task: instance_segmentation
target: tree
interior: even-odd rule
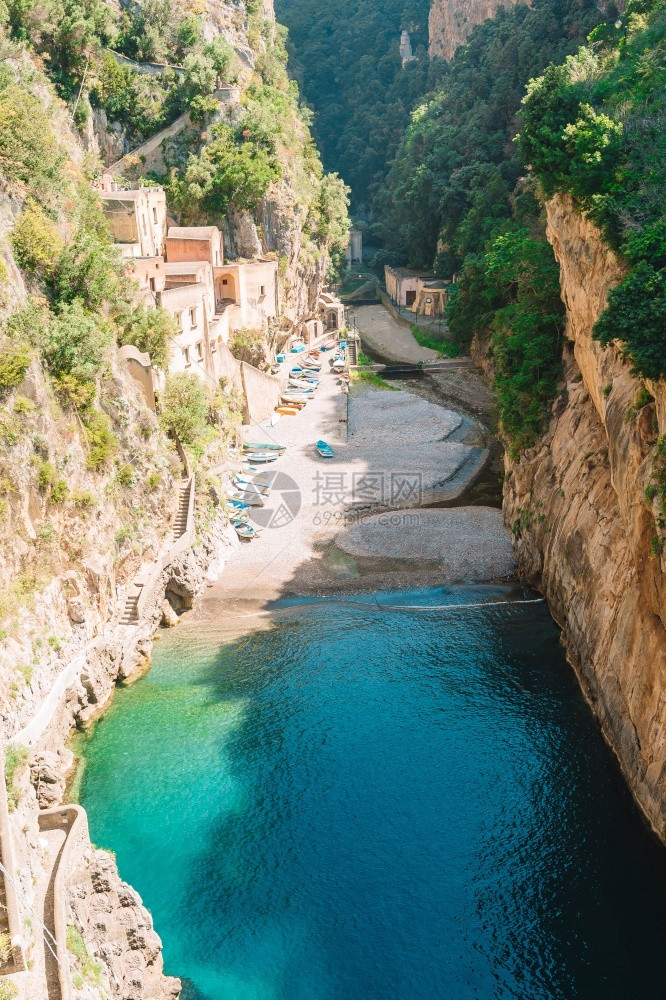
[[[167,376],[161,403],[161,423],[166,431],[177,435],[183,444],[193,446],[198,443],[206,428],[208,412],[208,400],[205,388],[198,377],[188,372],[183,372]]]
[[[177,321],[164,308],[147,309],[143,306],[138,306],[132,310],[123,321],[118,334],[118,345],[132,344],[141,351],[149,354],[152,364],[166,372],[171,354],[171,344],[179,332]]]
[[[44,341],[41,345],[42,356],[50,372],[55,375],[70,375],[81,380],[93,380],[107,360],[113,342],[109,326],[99,316],[91,315],[85,308],[79,299],[71,303],[63,303],[46,328]]]

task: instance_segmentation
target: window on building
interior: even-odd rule
[[[265,296],[265,287],[266,286],[262,285],[260,287],[260,296]]]
[[[190,366],[191,363],[189,353],[189,347],[188,349],[187,347],[183,349],[183,355],[186,367]]]
[[[228,284],[228,279],[224,278],[222,280],[222,284],[223,286],[227,286]]]
[[[203,341],[199,341],[196,345],[197,357],[199,361],[203,360],[204,354]]]
[[[155,278],[151,276],[149,280],[150,284],[150,289],[153,293],[156,289],[156,285]]]
[[[158,220],[157,214],[157,210],[155,206],[153,206],[153,221],[156,225]]]
[[[190,311],[190,324],[192,328],[197,328],[197,312],[196,307],[191,307],[189,311]]]
[[[210,347],[211,353],[215,353],[217,350],[217,345],[215,341],[216,340],[211,340],[210,343]]]

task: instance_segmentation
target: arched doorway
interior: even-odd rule
[[[327,319],[327,329],[334,330],[338,328],[338,320],[337,311],[330,310],[328,314]]]
[[[220,274],[216,281],[216,298],[218,302],[230,301],[238,303],[236,279],[234,275],[230,272]]]

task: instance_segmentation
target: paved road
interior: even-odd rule
[[[440,358],[436,351],[421,347],[414,338],[410,330],[396,321],[383,305],[355,306],[356,325],[361,334],[362,341],[373,351],[390,361],[416,364],[423,361],[433,361]]]

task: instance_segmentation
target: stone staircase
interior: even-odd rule
[[[173,527],[173,533],[174,541],[180,538],[186,531],[188,527],[188,523],[191,493],[194,487],[193,479],[191,478],[181,485],[178,509]]]
[[[120,624],[129,626],[137,623],[147,600],[162,571],[189,545],[193,534],[194,492],[194,476],[190,474],[180,483],[178,507],[170,533],[165,539],[161,554],[155,562],[142,566],[133,581],[127,595]],[[189,473],[189,468],[185,465],[185,471]]]

